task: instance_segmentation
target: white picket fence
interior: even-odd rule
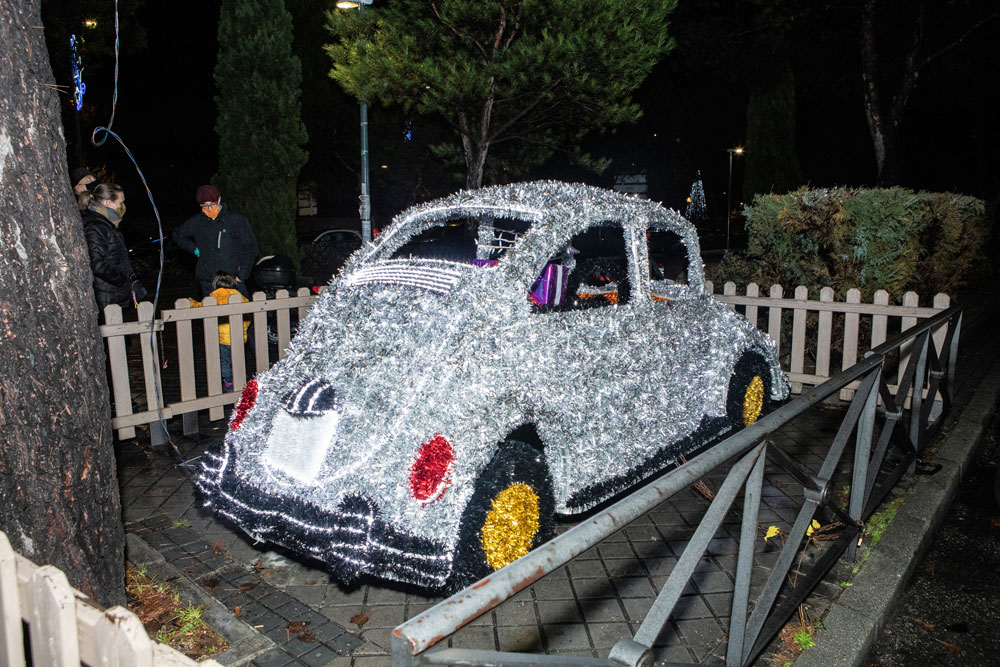
[[[201,308],[190,308],[187,300],[178,300],[172,309],[164,309],[153,323],[155,337],[149,335],[152,304],[139,303],[138,321],[122,322],[121,308],[108,305],[101,331],[107,343],[116,415],[111,422],[121,439],[135,438],[136,426],[182,416],[186,435],[197,431],[197,411],[208,410],[210,420],[223,419],[225,406],[235,402],[250,375],[267,369],[282,356],[291,335],[291,312],[303,318],[317,297],[304,287],[295,294],[279,291],[276,298],[269,299],[257,292],[247,304],[234,295],[229,304],[217,305],[209,297]],[[857,362],[861,355],[885,341],[888,335],[908,328],[950,306],[950,298],[943,293],[933,297],[931,306],[921,306],[916,292],[904,293],[901,305],[890,305],[890,295],[882,290],[875,293],[872,303],[862,303],[859,289],[848,290],[845,302],[835,302],[832,288],[821,288],[818,301],[809,299],[806,286],[797,286],[789,299],[780,285],[771,286],[766,294],[753,282],[738,293],[736,285],[730,282],[714,297],[742,312],[776,341],[783,367],[791,379],[793,394],[821,383]],[[244,316],[251,319],[256,333],[248,365],[241,337],[232,335],[234,388],[229,392],[222,389],[217,333],[220,322],[229,322],[232,332],[240,332]],[[141,366],[130,369],[125,338],[138,337]],[[166,361],[158,341],[163,334],[172,335],[177,355]],[[265,340],[269,314],[278,339],[276,355]],[[163,401],[165,376],[172,384],[170,393],[180,400]],[[165,441],[165,436],[155,426],[151,434],[154,445]],[[203,344],[196,347],[194,323],[198,322]],[[133,411],[132,400],[146,403],[146,410]],[[943,328],[933,335],[940,344],[947,333]],[[844,389],[840,398],[850,400],[854,389]],[[163,374],[163,362],[174,365],[169,374]],[[713,294],[714,284],[706,282],[706,291]],[[141,388],[131,386],[141,376]],[[906,363],[898,364],[900,376]],[[904,348],[901,362],[908,358]]]
[[[137,616],[123,607],[102,609],[82,593],[70,586],[64,572],[50,565],[40,567],[13,551],[6,535],[0,530],[0,666],[7,667],[80,667],[82,663],[89,666],[152,667],[220,667],[215,660],[194,661],[173,649],[149,638]],[[28,642],[22,637],[26,623]]]
[[[819,291],[819,300],[809,300],[806,286],[796,286],[791,299],[785,297],[782,285],[772,285],[767,296],[762,296],[760,288],[756,283],[747,284],[743,295],[738,295],[734,282],[726,282],[721,295],[715,294],[716,298],[732,307],[741,306],[748,320],[757,325],[761,318],[766,317],[766,332],[777,344],[783,368],[791,379],[793,393],[801,393],[806,385],[815,386],[855,364],[860,355],[884,342],[891,331],[895,333],[913,327],[919,319],[930,317],[951,305],[949,296],[941,293],[934,296],[930,307],[919,306],[919,296],[911,291],[904,293],[901,305],[890,305],[890,295],[884,289],[874,292],[872,303],[862,303],[860,289],[848,289],[845,302],[835,302],[833,288],[825,287]],[[905,345],[902,350],[897,368],[897,377],[902,378],[910,345]],[[814,338],[806,325],[810,314],[816,314],[817,325]],[[943,326],[932,335],[940,348],[947,334]],[[849,401],[858,382],[841,392],[841,399]],[[866,339],[861,338],[862,318],[866,319],[870,334]],[[835,340],[841,351],[838,365],[832,354]],[[783,314],[792,311],[791,329],[784,324]],[[843,314],[842,323],[834,330],[834,314]],[[706,293],[714,294],[714,284],[707,280]],[[807,359],[806,349],[814,350],[814,357]],[[890,387],[894,392],[898,385],[890,383]]]

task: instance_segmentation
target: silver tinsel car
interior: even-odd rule
[[[516,559],[551,536],[553,516],[581,513],[758,418],[770,402],[788,397],[788,383],[777,362],[774,343],[741,316],[704,293],[704,273],[695,229],[683,216],[652,202],[583,185],[536,181],[463,192],[406,210],[376,241],[355,253],[312,308],[282,361],[249,382],[233,414],[224,444],[209,454],[197,482],[204,505],[235,522],[249,534],[326,562],[337,577],[348,583],[363,575],[435,589],[464,585]]]

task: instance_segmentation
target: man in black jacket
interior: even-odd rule
[[[197,257],[196,276],[200,283],[203,299],[212,292],[212,278],[217,271],[222,271],[235,277],[238,290],[249,299],[249,293],[245,282],[251,274],[258,250],[257,241],[249,223],[244,216],[230,209],[222,203],[219,190],[213,185],[203,185],[196,190],[196,199],[201,208],[200,212],[191,217],[173,232],[172,239],[181,248]]]

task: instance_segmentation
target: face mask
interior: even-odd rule
[[[116,210],[120,218],[123,218],[126,210],[126,206],[123,202]]]
[[[213,220],[217,218],[221,209],[220,204],[216,204],[210,207],[202,208],[203,213],[208,217]]]

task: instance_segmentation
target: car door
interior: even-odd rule
[[[532,303],[525,336],[519,341],[521,386],[527,390],[533,420],[546,446],[546,456],[555,481],[557,501],[636,465],[649,447],[649,413],[642,409],[656,389],[647,376],[648,361],[646,312],[648,303],[645,286],[637,282],[639,258],[645,256],[643,237],[615,220],[584,229],[549,258],[527,297]],[[546,276],[549,281],[562,281],[557,285],[539,285]]]

